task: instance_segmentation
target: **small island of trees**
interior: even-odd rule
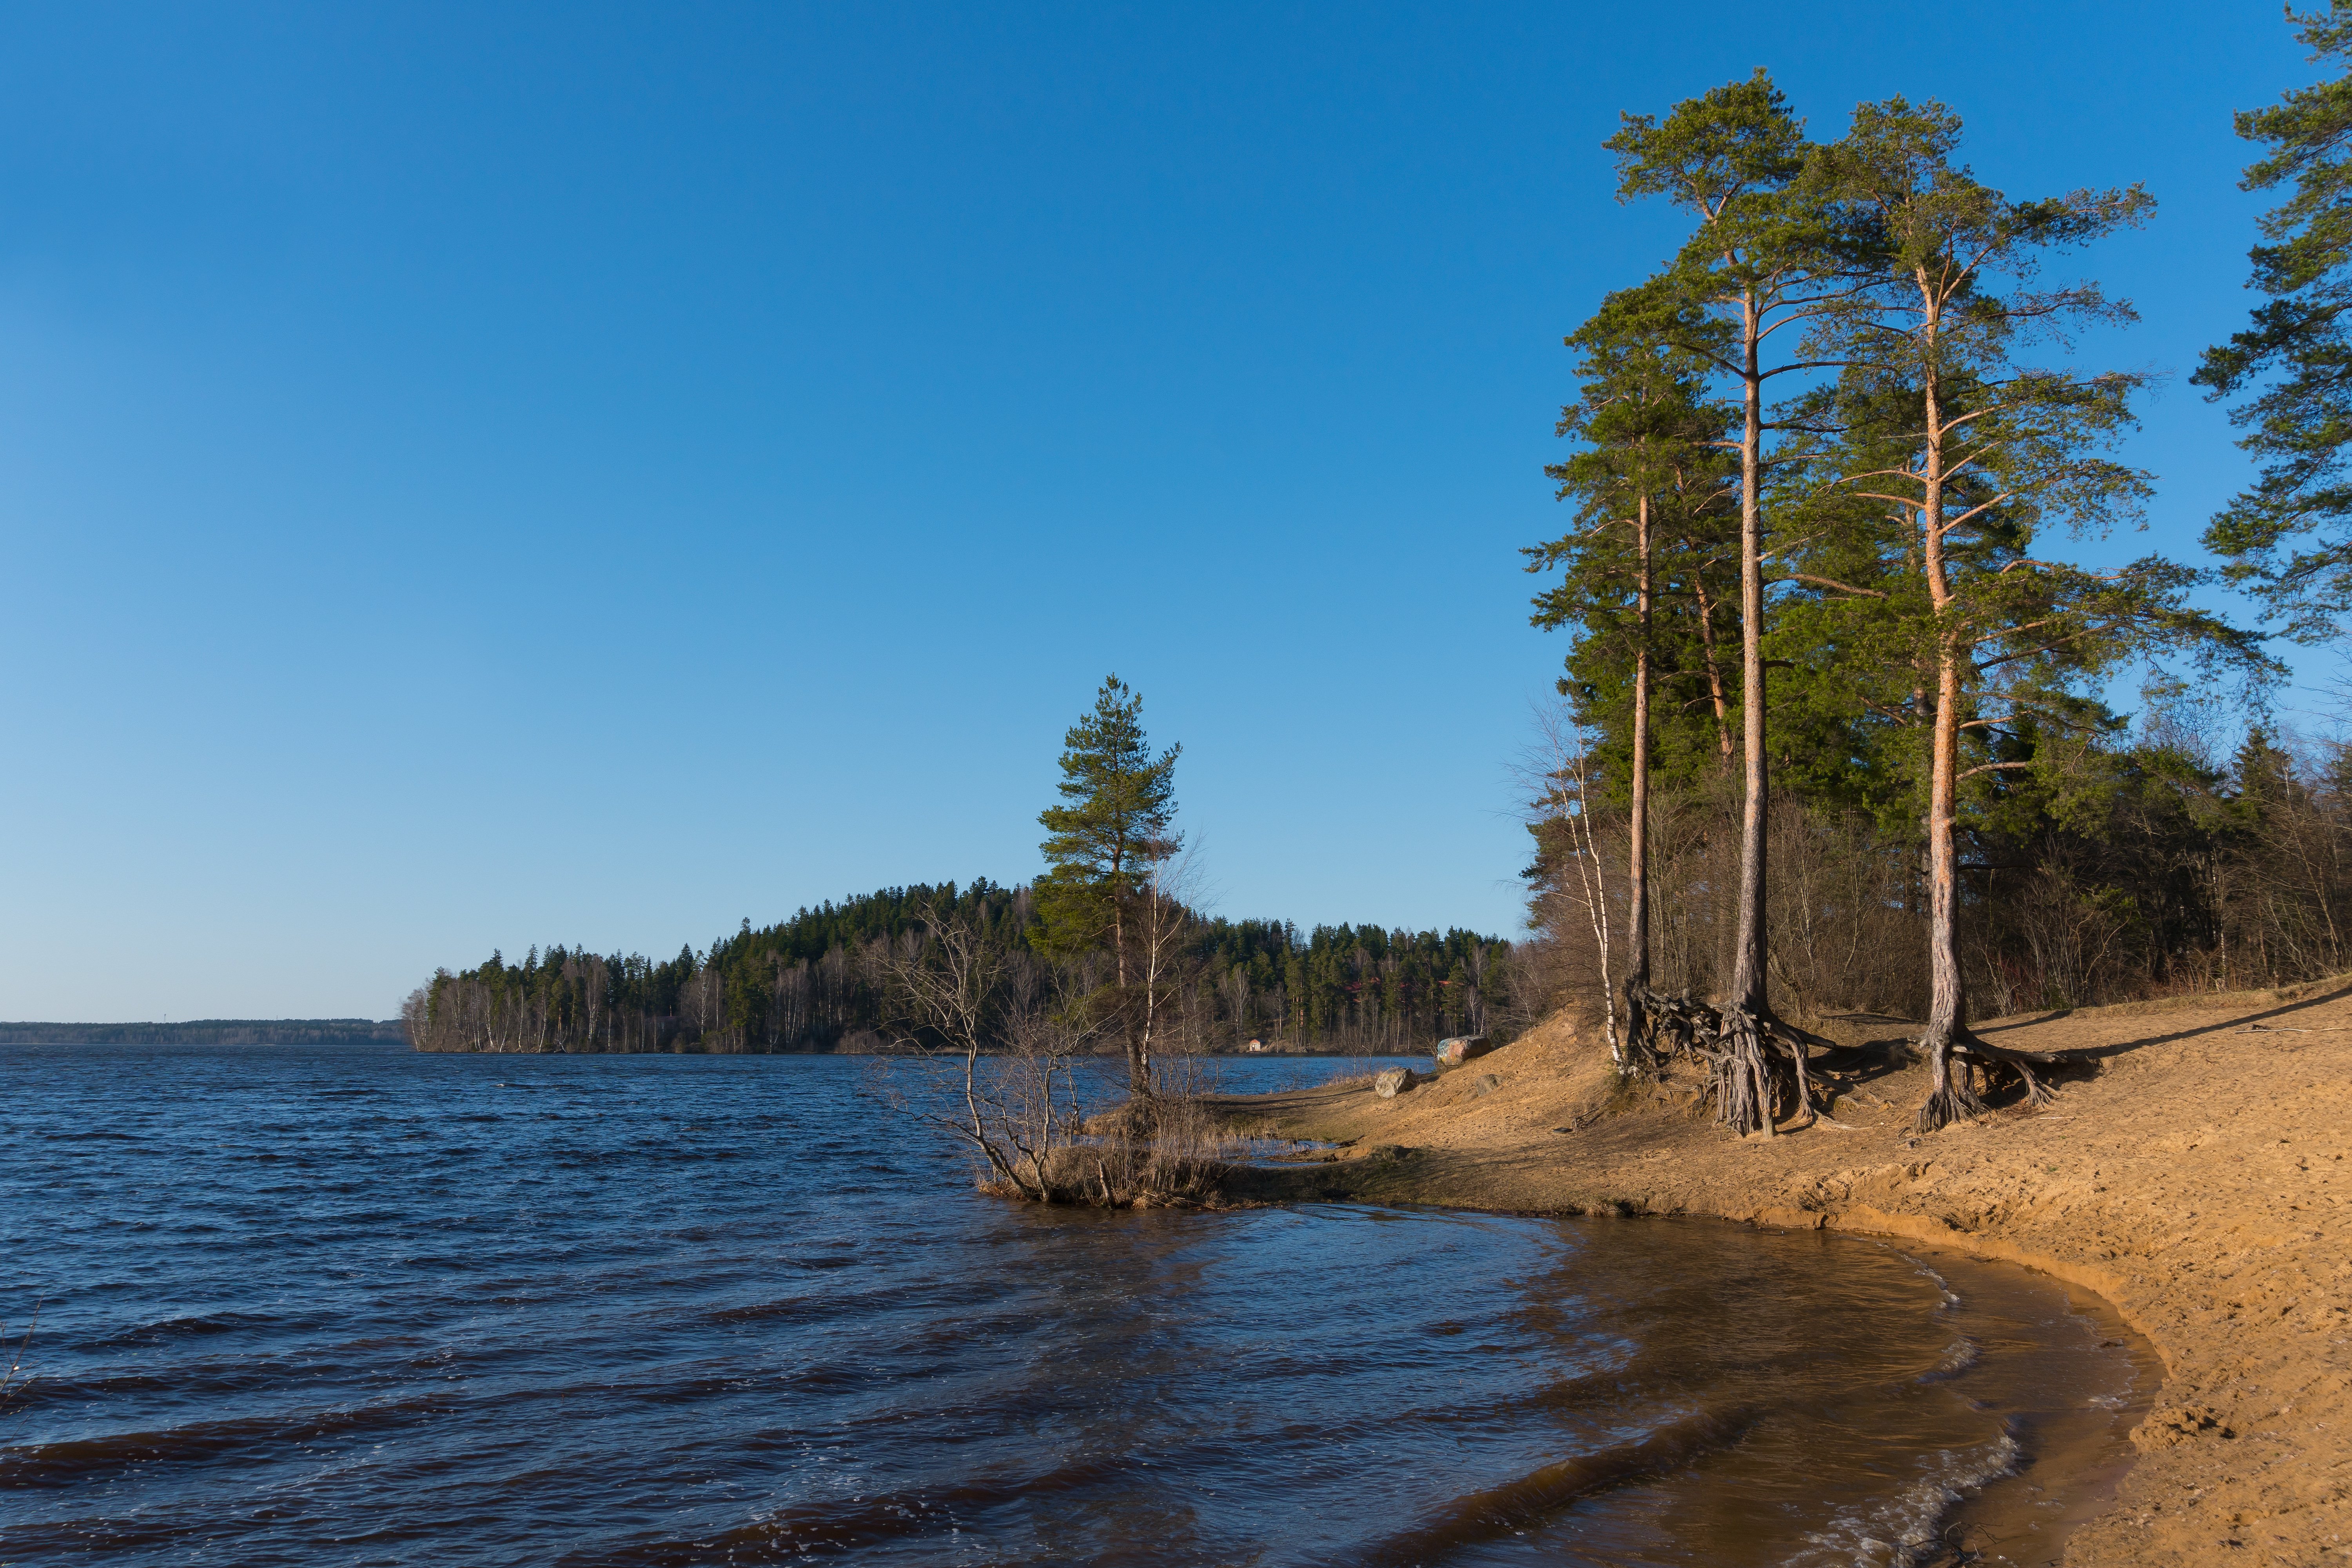
[[[965,930],[987,964],[1016,971],[1021,984],[1081,998],[1099,1049],[1129,1055],[1137,1085],[1150,1082],[1149,1038],[1171,1055],[1228,1051],[1256,1037],[1291,1049],[1344,1053],[1416,1052],[1439,1035],[1486,1030],[1493,998],[1508,994],[1509,943],[1461,929],[1438,931],[1202,917],[1172,896],[1164,874],[1179,842],[1173,831],[1173,752],[1156,759],[1143,743],[1138,697],[1114,676],[1068,738],[1061,803],[1042,814],[1050,872],[1033,885],[1003,887],[985,879],[889,889],[805,910],[764,929],[751,926],[666,961],[551,944],[510,963],[499,953],[463,972],[441,971],[407,998],[402,1016],[412,1045],[426,1051],[770,1053],[880,1050],[938,1042],[900,982],[949,927]]]

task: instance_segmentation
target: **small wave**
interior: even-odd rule
[[[0,1449],[0,1487],[60,1487],[79,1484],[97,1475],[119,1473],[138,1465],[158,1463],[266,1466],[278,1461],[289,1449],[331,1437],[390,1430],[445,1406],[446,1401],[410,1399],[317,1411],[303,1415],[266,1415],[194,1423],[156,1430],[127,1432]]]
[[[1973,1450],[1947,1450],[1929,1459],[1927,1473],[1891,1498],[1870,1508],[1839,1513],[1825,1531],[1807,1537],[1813,1549],[1790,1560],[1790,1568],[1911,1568],[1930,1560],[1940,1549],[1937,1527],[1965,1494],[2016,1469],[2021,1448],[2005,1428],[1992,1442]]]
[[[952,1531],[979,1513],[1028,1498],[1081,1490],[1117,1474],[1122,1467],[1101,1460],[1066,1464],[1036,1475],[985,1477],[950,1485],[791,1505],[745,1525],[717,1531],[704,1539],[654,1541],[556,1559],[558,1568],[628,1564],[660,1568],[777,1558],[860,1550],[937,1531]]]
[[[1952,1289],[1948,1280],[1924,1260],[1907,1252],[1897,1253],[1913,1266],[1916,1272],[1935,1285],[1941,1296],[1941,1306],[1947,1310],[1960,1305],[1960,1299]]]
[[[842,1310],[843,1303],[836,1300],[801,1297],[709,1309],[699,1314],[705,1321],[715,1323],[747,1323],[774,1321],[790,1321],[836,1314]]]
[[[1981,1358],[1981,1346],[1975,1341],[1963,1335],[1950,1346],[1934,1368],[1920,1377],[1919,1382],[1941,1381],[1956,1376],[1977,1364]]]
[[[1730,1445],[1754,1422],[1754,1412],[1744,1410],[1701,1411],[1665,1425],[1636,1441],[1620,1444],[1548,1466],[1503,1485],[1451,1500],[1411,1528],[1375,1542],[1349,1563],[1402,1567],[1442,1560],[1462,1548],[1520,1532],[1591,1494],[1687,1465],[1701,1453]]]
[[[193,1314],[153,1321],[82,1341],[79,1349],[105,1350],[151,1346],[167,1339],[215,1335],[252,1331],[280,1334],[315,1326],[314,1321],[226,1310],[218,1313]]]
[[[24,1387],[25,1407],[77,1405],[105,1400],[147,1397],[177,1398],[234,1396],[282,1384],[289,1376],[331,1377],[346,1370],[311,1358],[299,1363],[275,1359],[204,1363],[184,1368],[49,1374],[28,1382]],[[18,1396],[13,1389],[9,1397],[13,1403]]]

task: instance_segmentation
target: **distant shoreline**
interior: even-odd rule
[[[386,1044],[406,1047],[406,1037],[399,1020],[335,1019],[204,1019],[175,1023],[79,1023],[0,1022],[0,1045],[336,1045]]]
[[[0,1045],[116,1046],[384,1046],[413,1050],[400,1020],[349,1019],[210,1019],[174,1023],[84,1023],[0,1022]],[[435,1055],[773,1056],[896,1057],[920,1054],[883,1045],[751,1051],[704,1050],[691,1047],[654,1051],[419,1051]],[[1213,1058],[1253,1060],[1403,1057],[1399,1049],[1385,1051],[1351,1045],[1329,1048],[1278,1047],[1255,1052],[1232,1048],[1203,1053]]]
[[[511,1050],[416,1048],[419,1054],[520,1056],[723,1056],[739,1057],[791,1056],[875,1057],[879,1058],[919,1057],[927,1054],[919,1048],[877,1044],[792,1047],[754,1050],[706,1048],[693,1044],[646,1050],[517,1049]],[[1288,1048],[1254,1052],[1231,1048],[1186,1053],[1181,1059],[1250,1060],[1354,1059],[1373,1060],[1416,1060],[1420,1054],[1396,1048],[1381,1049],[1345,1046],[1329,1048]],[[1113,1062],[1124,1060],[1118,1050],[1097,1050],[1078,1058]],[[992,1059],[1011,1053],[992,1050],[981,1053]]]

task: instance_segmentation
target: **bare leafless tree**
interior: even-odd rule
[[[866,961],[887,988],[896,1016],[891,1037],[926,1069],[914,1092],[892,1095],[900,1110],[960,1143],[985,1169],[987,1184],[1032,1201],[1052,1202],[1066,1194],[1067,1152],[1079,1136],[1080,1112],[1073,1070],[1077,1058],[1093,1043],[1076,1008],[1060,1005],[1041,968],[1024,952],[990,943],[975,920],[952,917],[925,923],[896,942],[876,944]]]
[[[1604,1036],[1612,1059],[1621,1074],[1631,1070],[1628,1056],[1619,1033],[1613,971],[1613,933],[1607,866],[1596,821],[1598,816],[1585,731],[1560,703],[1538,709],[1536,742],[1521,770],[1539,833],[1549,833],[1562,844],[1568,873],[1556,879],[1549,896],[1563,902],[1591,936]]]

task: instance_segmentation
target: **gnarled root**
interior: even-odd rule
[[[1954,1059],[1955,1037],[1950,1033],[1937,1033],[1918,1042],[1927,1048],[1931,1078],[1930,1092],[1916,1114],[1916,1124],[1920,1132],[1931,1132],[1981,1113],[1986,1108],[1972,1086],[1969,1064]]]
[[[2025,1092],[2025,1104],[2035,1109],[2054,1102],[2058,1091],[2048,1082],[2036,1075],[2032,1068],[2037,1065],[2046,1069],[2058,1065],[2058,1058],[2041,1053],[2021,1052],[1988,1044],[1971,1036],[1965,1036],[1955,1042],[1958,1050],[1986,1064],[1988,1070],[1997,1067],[2017,1076]]]
[[[1816,1114],[1806,1061],[1809,1046],[1823,1042],[1768,1013],[1759,1014],[1737,1007],[1722,1009],[1716,1048],[1706,1052],[1713,1068],[1712,1088],[1718,1122],[1738,1133],[1773,1132],[1776,1117],[1783,1110],[1810,1119]]]
[[[1719,1124],[1742,1136],[1759,1131],[1769,1132],[1773,1125],[1773,1087],[1755,1017],[1743,1009],[1731,1008],[1723,1010],[1717,1048],[1709,1053],[1713,1071],[1711,1087]]]
[[[1672,1058],[1689,1056],[1705,1058],[1709,1070],[1708,1094],[1715,1105],[1717,1122],[1740,1134],[1772,1131],[1778,1116],[1793,1113],[1811,1119],[1817,1114],[1807,1063],[1809,1047],[1834,1044],[1790,1025],[1768,1011],[1714,1007],[1684,993],[1667,994],[1628,984],[1626,994],[1629,1023],[1627,1072],[1656,1070]]]
[[[2041,1054],[2019,1052],[1988,1044],[1961,1027],[1927,1036],[1918,1043],[1927,1050],[1931,1079],[1930,1093],[1916,1113],[1917,1130],[1926,1133],[1984,1113],[1988,1107],[1972,1082],[1972,1067],[1980,1066],[1990,1079],[1996,1069],[2013,1074],[2023,1087],[2026,1105],[2038,1108],[2054,1101],[2057,1091],[2032,1070],[2037,1064],[2044,1068],[2056,1065],[2055,1059]]]
[[[1654,1071],[1675,1058],[1704,1053],[1720,1033],[1720,1018],[1714,1008],[1682,993],[1664,993],[1629,982],[1624,992],[1628,1009],[1628,1070]]]

